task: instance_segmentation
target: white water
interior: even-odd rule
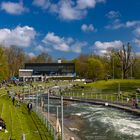
[[[74,114],[76,115],[80,115],[85,121],[86,119],[87,124],[86,124],[84,129],[81,129],[79,134],[83,133],[84,135],[81,136],[87,135],[81,140],[89,140],[96,139],[95,136],[103,136],[99,139],[116,140],[132,140],[132,137],[137,139],[140,140],[140,118],[132,115],[132,114],[125,112],[121,110],[113,109],[108,107],[98,106],[94,106],[86,104],[73,104],[72,106],[78,111]]]

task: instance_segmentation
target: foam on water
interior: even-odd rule
[[[64,110],[64,115],[75,115],[80,116],[81,119],[84,119],[85,124],[84,125],[81,129],[80,127],[80,131],[77,130],[72,128],[72,129],[75,133],[76,130],[76,134],[79,133],[79,137],[83,138],[81,139],[84,140],[91,140],[95,139],[96,136],[104,136],[108,139],[106,140],[132,140],[132,136],[134,136],[135,139],[139,139],[140,140],[140,118],[137,117],[131,114],[121,110],[115,109],[109,107],[93,105],[78,103],[72,103],[71,106],[65,107]]]
[[[88,122],[89,120],[91,126],[96,124],[93,123],[96,122],[101,123],[108,128],[107,131],[109,131],[109,129],[114,129],[115,131],[116,132],[128,135],[140,136],[140,119],[136,118],[135,118],[129,114],[125,112],[123,112],[119,110],[107,108],[99,107],[95,107],[95,106],[93,107],[88,107],[88,109],[87,110],[91,111],[83,117],[86,119],[88,119]]]

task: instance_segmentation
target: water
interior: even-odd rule
[[[140,140],[140,118],[137,117],[129,113],[119,110],[111,108],[101,106],[97,106],[85,104],[73,104],[72,107],[77,109],[74,109],[78,112],[74,114],[77,115],[81,115],[81,117],[85,120],[85,124],[78,133],[82,140],[92,140],[96,139],[109,140],[130,140],[135,139]]]
[[[82,139],[80,140],[140,140],[140,118],[129,113],[124,111],[107,107],[103,106],[86,104],[78,103],[72,103],[70,106],[64,107],[64,117],[72,115],[80,116],[80,117],[84,122],[84,126],[83,126],[79,129],[73,129],[76,134]],[[56,107],[51,107],[49,112],[56,113]],[[52,101],[51,99],[50,104],[58,104],[58,101],[54,100]]]

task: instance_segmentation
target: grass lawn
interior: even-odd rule
[[[1,96],[0,99],[0,116],[5,120],[8,132],[9,133],[4,133],[2,130],[0,133],[0,140],[9,140],[10,138],[13,140],[21,140],[22,133],[23,134],[25,134],[26,140],[50,140],[52,139],[49,133],[48,132],[47,128],[42,123],[33,111],[31,114],[28,114],[28,112],[25,104],[21,104],[21,106],[19,107],[13,106],[11,99],[10,99],[6,96]]]
[[[88,86],[99,89],[106,90],[114,90],[112,91],[118,90],[119,84],[120,86],[120,90],[123,91],[132,91],[139,87],[140,87],[140,80],[125,80],[115,79],[117,80],[112,80],[104,81],[104,80],[91,83],[85,85]]]

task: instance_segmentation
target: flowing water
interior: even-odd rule
[[[77,103],[73,103],[69,106],[65,106],[64,109],[64,116],[76,115],[81,117],[79,118],[84,121],[84,124],[80,129],[81,130],[77,131],[78,129],[73,129],[76,134],[82,139],[80,140],[140,140],[140,117],[136,116],[124,111],[108,107],[96,105],[87,104]],[[55,112],[56,111],[55,108],[50,108],[51,112]],[[54,104],[54,100],[53,102],[52,100],[51,104]],[[56,104],[58,102],[56,101],[55,101]]]
[[[83,126],[77,129],[78,128],[73,128],[75,134],[76,133],[81,139],[82,140],[140,140],[140,117],[124,111],[122,110],[112,108],[103,106],[87,104],[83,103],[76,103],[72,102],[70,105],[66,106],[64,106],[64,117],[71,116],[77,116],[80,118],[79,119],[83,120],[84,124]],[[50,104],[55,106],[58,105],[59,100],[50,100]],[[56,107],[52,107],[51,105],[50,110],[51,113],[56,113]],[[47,101],[48,100],[44,101],[47,102]],[[75,122],[76,124],[76,119]]]
[[[96,139],[110,140],[130,140],[135,139],[140,140],[140,118],[133,115],[124,111],[111,108],[102,106],[97,106],[86,104],[72,104],[72,109],[73,107],[75,111],[75,115],[81,115],[81,117],[85,120],[85,124],[78,133],[82,140],[92,140]]]

